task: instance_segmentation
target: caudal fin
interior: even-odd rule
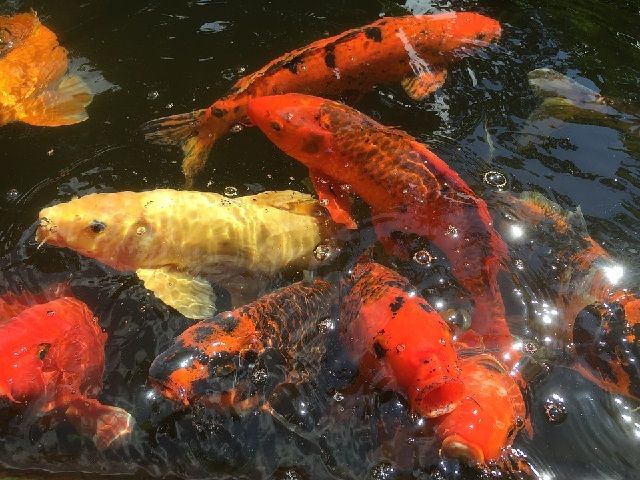
[[[207,118],[207,108],[190,112],[151,120],[141,126],[146,139],[154,143],[164,145],[177,145],[181,147],[184,155],[182,169],[186,179],[187,187],[191,187],[195,176],[201,171],[207,160],[210,151],[216,140],[216,133],[201,132],[201,126]]]
[[[89,118],[85,108],[90,104],[93,98],[92,92],[80,77],[73,75],[67,75],[55,86],[44,91],[34,99],[26,103],[24,107],[24,113],[20,115],[19,120],[32,125],[49,127],[76,124]]]
[[[92,438],[99,450],[101,450],[121,444],[127,439],[133,430],[134,420],[132,416],[126,411],[118,407],[105,405],[94,399],[82,397],[78,397],[73,399],[69,402],[65,413],[69,421],[85,434]]]

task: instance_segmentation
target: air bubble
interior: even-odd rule
[[[234,133],[238,133],[242,131],[243,130],[243,126],[240,124],[234,124],[230,129],[231,132]]]
[[[395,470],[391,464],[385,463],[381,463],[372,468],[369,478],[372,480],[389,480],[395,477]]]
[[[19,191],[16,189],[11,189],[9,190],[8,190],[5,196],[7,201],[12,202],[16,201],[19,197]]]
[[[262,384],[267,381],[268,375],[267,370],[260,368],[253,370],[251,377],[254,384]]]
[[[154,90],[155,91],[150,91],[147,95],[147,99],[152,100],[156,100],[159,96],[159,92]]]
[[[562,423],[567,417],[567,411],[563,399],[556,395],[554,395],[545,401],[544,408],[545,413],[549,422],[556,424]]]
[[[417,263],[421,265],[428,265],[432,262],[433,258],[431,254],[426,250],[421,250],[416,252],[415,252],[413,256],[413,260]]]
[[[230,197],[236,197],[238,194],[238,190],[236,187],[230,186],[226,186],[223,191],[225,196]]]
[[[336,324],[333,318],[326,318],[322,320],[321,320],[318,325],[319,331],[322,333],[326,333],[335,329],[336,328]]]
[[[498,171],[489,171],[484,174],[483,179],[484,182],[494,187],[498,188],[502,188],[506,187],[507,183],[507,179],[505,175]]]
[[[336,402],[340,402],[344,400],[344,396],[343,394],[339,392],[335,392],[333,396],[333,398]]]
[[[326,244],[318,244],[314,250],[314,255],[316,259],[320,262],[326,261],[331,255],[333,250],[330,245]]]

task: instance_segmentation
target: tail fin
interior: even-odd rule
[[[119,407],[104,405],[94,398],[78,397],[71,400],[66,409],[65,413],[69,421],[73,424],[82,432],[92,438],[98,449],[102,450],[124,443],[133,430],[134,422],[132,415]]]
[[[19,120],[32,125],[41,126],[54,126],[69,125],[79,123],[87,119],[88,115],[85,109],[92,101],[93,95],[89,88],[80,77],[73,75],[67,75],[53,88],[46,90],[24,106],[26,113],[20,116]]]
[[[187,187],[192,186],[194,177],[201,171],[205,164],[210,151],[216,140],[216,131],[211,134],[201,131],[201,127],[207,118],[207,108],[190,112],[156,119],[143,124],[142,129],[146,139],[154,143],[164,145],[178,145],[182,148],[184,156],[182,166],[183,173],[185,174]]]

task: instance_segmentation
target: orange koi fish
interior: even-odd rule
[[[317,321],[328,313],[332,298],[332,288],[326,281],[317,280],[308,284],[299,282],[270,293],[247,305],[199,322],[191,326],[175,339],[174,344],[156,358],[150,367],[149,376],[150,380],[164,396],[184,405],[196,403],[242,413],[257,407],[268,383],[272,389],[284,379],[274,377],[283,367],[267,368],[268,363],[283,356],[288,377],[299,375],[291,365],[296,352],[310,346],[317,330]]]
[[[102,378],[104,371],[104,347],[107,336],[100,328],[93,314],[83,302],[71,297],[64,297],[45,303],[26,307],[14,317],[0,319],[0,396],[17,405],[29,406],[44,414],[55,411],[61,413],[80,430],[92,438],[98,448],[106,448],[129,434],[132,428],[132,416],[121,408],[104,405],[95,399],[102,389]]]
[[[474,297],[472,328],[483,337],[485,345],[489,348],[507,349],[511,347],[511,336],[506,322],[503,301],[497,285],[497,274],[508,255],[506,246],[494,228],[486,205],[451,168],[424,145],[405,133],[381,125],[363,114],[340,103],[300,94],[258,97],[250,102],[248,110],[251,120],[283,151],[307,166],[318,195],[326,205],[334,221],[355,228],[355,223],[351,216],[345,187],[359,196],[369,205],[377,235],[388,252],[407,258],[409,252],[393,237],[397,232],[415,234],[427,239],[446,254],[451,265],[452,272],[461,285]]]
[[[88,116],[85,107],[90,104],[93,96],[87,85],[77,76],[68,74],[68,61],[66,49],[59,45],[55,34],[50,30],[41,24],[35,13],[26,13],[13,16],[0,16],[0,126],[17,121],[39,126],[55,126],[75,124],[86,120]]]
[[[461,459],[473,464],[485,464],[486,462],[499,460],[512,443],[518,431],[526,425],[529,430],[525,403],[520,388],[502,364],[490,354],[476,354],[465,358],[465,352],[461,350],[460,369],[460,380],[464,384],[465,394],[459,406],[451,412],[434,420],[436,434],[442,441],[441,452],[445,457]]]
[[[351,92],[364,93],[379,84],[387,84],[400,81],[411,98],[419,101],[444,84],[448,64],[466,51],[483,47],[500,37],[501,27],[497,21],[477,13],[463,12],[451,12],[432,15],[385,18],[365,26],[347,31],[339,35],[317,41],[279,57],[256,72],[241,79],[234,85],[228,95],[216,101],[208,108],[185,114],[161,118],[147,123],[143,128],[146,138],[156,143],[181,145],[184,155],[182,168],[189,185],[205,164],[210,150],[216,141],[227,133],[234,124],[247,123],[247,103],[254,97],[294,92],[336,97]]]
[[[562,347],[571,347],[573,368],[603,389],[616,394],[640,398],[640,371],[636,361],[640,361],[640,300],[634,294],[620,288],[618,284],[622,279],[622,269],[605,249],[590,236],[580,209],[568,211],[538,193],[527,192],[517,195],[505,192],[490,194],[488,200],[494,213],[497,226],[508,240],[516,256],[531,264],[524,272],[531,283],[544,282],[552,304],[557,308],[557,316],[548,315],[539,327],[540,334],[551,339],[557,339]],[[532,255],[528,243],[533,241],[544,254],[528,261],[526,255]],[[517,239],[508,233],[515,225],[518,229]]]
[[[379,388],[393,389],[406,396],[411,410],[421,416],[436,417],[452,411],[461,402],[464,389],[449,327],[440,316],[424,299],[417,295],[414,288],[405,278],[393,271],[376,263],[360,263],[342,282],[341,288],[343,292],[340,315],[342,327],[341,336],[351,355],[360,362],[360,375]]]

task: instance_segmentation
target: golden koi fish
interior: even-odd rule
[[[206,318],[215,314],[215,294],[209,280],[224,287],[231,293],[233,303],[237,304],[256,294],[247,285],[264,280],[288,268],[308,268],[314,263],[314,248],[333,234],[333,228],[317,201],[309,195],[293,191],[272,191],[233,199],[214,193],[161,189],[145,192],[125,192],[92,194],[44,209],[39,214],[40,223],[36,235],[37,242],[69,248],[121,271],[133,271],[157,297],[189,318]]]

